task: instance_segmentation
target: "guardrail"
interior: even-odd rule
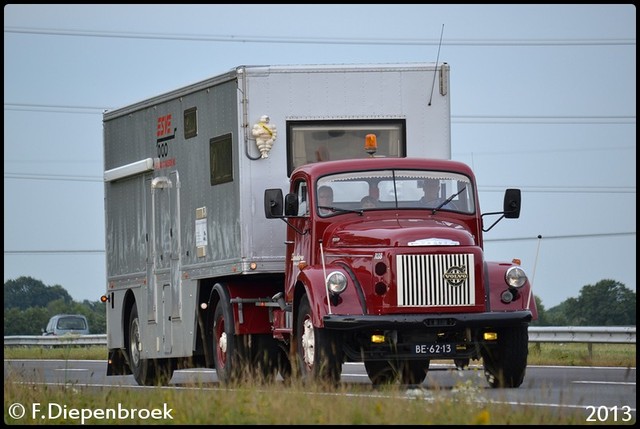
[[[590,343],[594,344],[601,343],[636,344],[636,326],[631,327],[529,327],[529,342],[550,343],[561,342]]]
[[[529,342],[536,343],[588,343],[590,354],[592,344],[610,343],[631,344],[636,344],[636,326],[630,327],[528,327]],[[82,346],[97,345],[107,345],[107,334],[97,334],[94,335],[35,336],[4,336],[4,347],[19,346],[39,346],[58,347],[68,345],[78,345]]]
[[[4,347],[27,346],[59,347],[69,345],[88,346],[92,345],[107,346],[107,334],[81,335],[66,334],[68,335],[56,336],[51,335],[29,336],[4,336]]]

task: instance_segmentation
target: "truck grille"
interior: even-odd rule
[[[398,295],[397,302],[398,306],[469,306],[475,305],[474,259],[473,254],[449,254],[445,255],[396,255]]]

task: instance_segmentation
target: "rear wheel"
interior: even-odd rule
[[[308,298],[305,294],[301,300],[299,307],[296,328],[297,352],[297,359],[301,376],[305,380],[325,381],[337,385],[340,381],[342,366],[342,354],[340,345],[335,333],[329,330],[314,327],[312,320],[312,313]]]
[[[240,336],[236,338],[230,305],[225,305],[224,299],[220,299],[217,304],[214,312],[213,335],[214,363],[218,379],[221,383],[225,384],[237,381],[241,374],[241,367],[242,363],[240,357],[244,354]]]

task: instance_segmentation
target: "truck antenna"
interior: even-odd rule
[[[436,60],[436,69],[434,72],[434,76],[430,98],[428,105],[431,106],[432,102],[433,92],[435,85],[435,81],[437,73],[437,68],[439,57],[440,49],[442,44],[442,40],[444,28],[444,23],[442,26],[440,40],[439,42],[437,55]]]
[[[530,283],[528,299],[527,300],[527,308],[531,308],[531,305],[530,305],[532,293],[533,281],[535,277],[535,275],[537,264],[542,235],[539,234],[537,237],[538,239],[538,243],[536,252],[536,256],[534,260],[534,264]]]

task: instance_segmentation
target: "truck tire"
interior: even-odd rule
[[[366,371],[373,385],[379,385],[392,384],[399,380],[403,384],[422,384],[426,378],[430,362],[429,360],[417,360],[413,361],[392,362],[388,361],[367,361],[364,363]]]
[[[485,349],[482,354],[485,377],[492,388],[516,388],[520,386],[524,380],[526,370],[528,353],[528,328],[526,325],[502,329],[498,333],[498,346],[492,349]]]
[[[252,334],[251,350],[253,364],[252,367],[256,371],[256,375],[260,381],[273,382],[284,363],[282,360],[282,353],[278,343],[271,334]]]
[[[459,359],[454,359],[454,364],[457,370],[464,370],[468,368],[470,363],[470,359],[466,358],[461,358]]]
[[[365,361],[364,366],[369,378],[373,385],[380,385],[393,384],[398,379],[398,375],[397,371],[389,361]]]
[[[127,351],[129,364],[135,379],[138,384],[142,386],[167,385],[172,377],[174,368],[170,359],[146,359],[142,358],[142,343],[140,340],[140,323],[136,304],[134,304],[129,319],[128,327],[129,329],[129,342]]]
[[[401,362],[400,380],[402,384],[407,384],[411,385],[415,384],[419,385],[423,383],[426,378],[427,372],[430,364],[430,360],[412,360]]]
[[[291,360],[289,354],[288,347],[283,343],[279,343],[278,346],[279,349],[278,372],[285,382],[290,382],[292,378],[292,365]]]
[[[234,323],[230,306],[225,304],[224,300],[220,299],[217,303],[214,311],[213,332],[213,349],[214,363],[218,380],[223,384],[227,384],[238,381],[242,373],[242,359],[243,349],[241,339],[235,335]]]
[[[335,333],[329,330],[314,327],[312,320],[312,313],[308,298],[305,294],[301,299],[298,311],[296,329],[297,358],[300,375],[303,381],[314,381],[325,382],[336,385],[340,382],[342,366],[342,353],[340,345]]]

